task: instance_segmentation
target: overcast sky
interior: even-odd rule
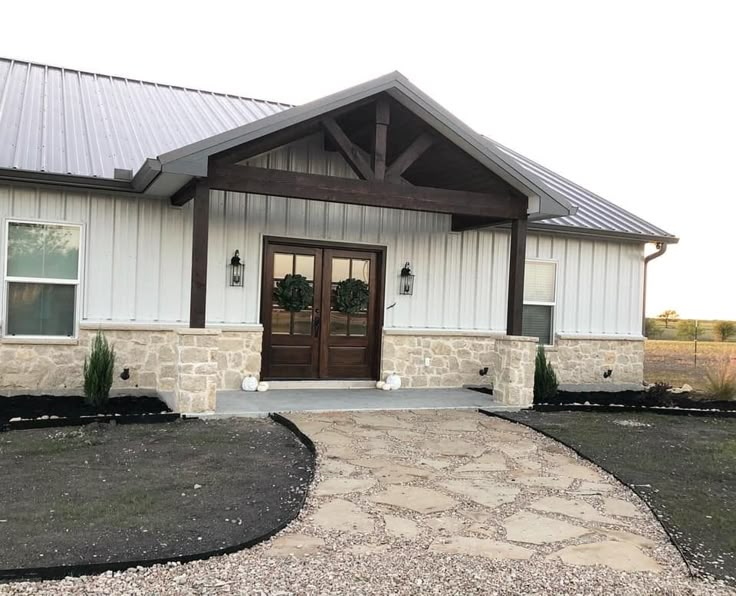
[[[0,55],[73,68],[300,104],[396,69],[476,130],[516,150],[682,238],[650,266],[649,315],[671,307],[685,317],[736,319],[736,195],[732,181],[736,168],[736,2],[622,2],[511,1],[497,2],[306,1],[252,2],[125,1],[120,3],[65,1],[3,3]]]

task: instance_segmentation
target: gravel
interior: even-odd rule
[[[185,564],[171,564],[88,577],[68,578],[62,581],[0,585],[0,595],[43,594],[108,594],[133,595],[166,594],[233,594],[274,595],[301,594],[481,594],[485,595],[528,594],[685,595],[736,594],[722,584],[690,578],[673,547],[663,540],[663,533],[651,519],[639,520],[637,533],[655,537],[660,542],[655,555],[665,569],[664,573],[624,572],[601,566],[589,567],[571,566],[536,555],[527,561],[493,560],[481,557],[436,553],[427,550],[433,533],[425,528],[420,536],[411,540],[396,538],[386,533],[380,523],[370,536],[323,530],[312,521],[312,516],[327,497],[316,497],[312,491],[304,510],[283,534],[303,534],[322,538],[326,543],[322,550],[302,556],[274,556],[269,553],[270,542],[233,554]],[[528,439],[547,451],[574,455],[549,439],[530,431]],[[366,511],[373,506],[376,516],[397,511],[386,506],[370,505],[364,498],[349,496]],[[401,454],[408,465],[419,465],[420,451],[409,448]],[[640,507],[636,497],[617,486],[616,497],[624,495]],[[455,411],[437,413],[437,421],[454,419]],[[458,433],[449,431],[437,437],[454,438]],[[401,450],[401,443],[390,440],[391,449]],[[351,546],[366,544],[368,548],[351,550]],[[514,512],[505,505],[504,515]],[[322,452],[317,434],[315,441]]]

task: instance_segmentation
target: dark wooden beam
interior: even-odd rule
[[[204,328],[206,316],[207,272],[208,249],[209,209],[209,188],[208,183],[206,179],[197,181],[194,194],[191,274],[190,305],[190,328]]]
[[[504,219],[472,216],[453,214],[451,224],[451,230],[455,232],[459,232],[484,228],[499,225],[503,223],[508,223],[508,220]]]
[[[511,234],[510,258],[508,292],[507,329],[507,335],[522,336],[522,321],[525,263],[528,223],[526,216],[512,221]]]
[[[208,177],[210,188],[219,190],[298,198],[322,201],[392,208],[508,219],[526,216],[526,201],[504,193],[482,193],[422,187],[384,182],[355,180],[324,175],[308,174],[247,166],[229,165],[210,162]]]
[[[385,178],[386,170],[386,158],[388,129],[390,121],[390,105],[388,99],[384,97],[380,97],[376,103],[376,117],[375,138],[373,146],[372,163],[375,179],[382,180]]]
[[[386,178],[392,180],[399,179],[404,172],[428,149],[434,144],[435,140],[433,136],[428,133],[422,133],[391,163],[386,174]]]
[[[195,190],[197,184],[197,180],[193,179],[171,196],[170,201],[171,205],[176,206],[182,206],[194,198]]]
[[[362,150],[351,141],[339,125],[334,118],[326,118],[320,122],[326,133],[335,144],[338,150],[351,168],[361,180],[370,180],[374,179],[374,173],[370,165],[363,155]]]

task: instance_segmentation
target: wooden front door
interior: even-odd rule
[[[264,326],[262,375],[264,379],[376,379],[378,375],[382,302],[382,277],[383,251],[335,245],[294,244],[267,239],[264,254],[264,273],[262,303],[262,321]],[[288,310],[278,303],[273,292],[286,275],[304,275],[313,290],[313,302],[299,311]],[[349,279],[361,280],[368,286],[368,305],[357,313],[346,313],[338,304],[335,292],[340,282]]]

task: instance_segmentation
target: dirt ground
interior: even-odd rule
[[[152,560],[217,550],[244,543],[275,528],[298,513],[313,472],[314,458],[287,428],[270,421],[255,419],[234,419],[219,421],[184,420],[166,424],[141,424],[123,425],[95,424],[83,427],[22,430],[0,433],[0,538],[0,574],[11,569]]]
[[[730,361],[732,366],[736,368],[736,344],[732,343],[710,342],[697,342],[697,366],[695,355],[695,342],[683,341],[647,340],[645,344],[645,362],[644,369],[646,381],[651,383],[659,381],[664,381],[674,386],[680,386],[686,383],[698,390],[704,390],[707,382],[705,374],[709,369],[714,371],[726,361]]]

